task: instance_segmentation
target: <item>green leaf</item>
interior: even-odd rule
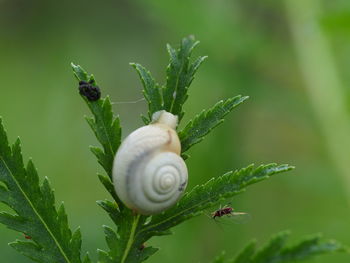
[[[212,263],[224,263],[225,261],[225,254],[226,254],[224,250],[223,252],[212,261]]]
[[[146,124],[147,124],[152,120],[152,116],[154,113],[163,109],[163,105],[161,89],[159,85],[155,81],[151,75],[151,73],[144,68],[144,67],[139,64],[133,63],[131,63],[131,66],[135,68],[138,73],[144,88],[143,91],[144,96],[148,103],[149,108],[148,113],[149,119],[146,119]]]
[[[117,232],[108,227],[103,227],[105,228],[106,240],[110,251],[103,251],[99,254],[100,258],[99,257],[100,262],[107,262],[134,263],[141,262],[145,260],[151,255],[157,251],[157,249],[149,247],[144,247],[142,240],[136,238],[136,234],[144,226],[147,216],[137,215],[132,211],[125,208],[122,212],[122,220],[118,222],[118,227]]]
[[[90,258],[88,253],[87,253],[83,261],[83,263],[91,263],[92,262]]]
[[[96,137],[101,144],[103,148],[103,150],[97,147],[92,147],[90,148],[93,154],[97,157],[98,161],[104,169],[112,181],[112,170],[114,157],[120,145],[121,141],[121,132],[120,121],[118,116],[114,116],[111,103],[109,97],[95,101],[91,101],[87,100],[83,95],[82,97],[87,104],[89,108],[93,115],[93,117],[86,117],[87,121],[94,133]],[[93,80],[94,85],[96,85],[96,82],[93,76],[88,74],[81,66],[72,64],[71,65],[74,73],[78,80],[79,81],[89,81]]]
[[[194,40],[193,35],[182,39],[180,47],[177,51],[169,45],[167,45],[167,49],[170,56],[170,61],[167,70],[166,86],[161,87],[155,81],[151,75],[152,74],[139,64],[131,63],[138,73],[144,88],[143,93],[148,103],[149,108],[148,113],[148,118],[141,116],[146,125],[151,122],[153,113],[161,110],[165,110],[178,116],[180,121],[184,114],[182,107],[188,97],[187,91],[194,78],[195,73],[207,57],[205,56],[198,57],[192,64],[190,61],[190,57],[193,50],[200,42]],[[87,79],[89,79],[87,74],[81,74],[77,73],[76,75],[78,78],[82,75]]]
[[[115,200],[119,200],[119,199],[115,191],[115,189],[113,183],[109,177],[104,175],[98,174],[99,179],[102,184],[103,184],[106,189],[114,199]],[[118,204],[120,204],[119,201]]]
[[[98,201],[99,205],[107,212],[116,225],[115,229],[105,226],[104,230],[108,247],[107,251],[98,250],[99,262],[139,263],[143,261],[156,252],[157,248],[149,247],[144,243],[152,237],[171,234],[170,229],[184,221],[200,214],[208,208],[236,195],[244,190],[246,186],[263,180],[274,174],[290,170],[293,167],[286,165],[263,165],[256,168],[252,165],[248,167],[234,172],[230,172],[218,178],[213,179],[201,186],[197,186],[180,200],[177,205],[162,213],[150,217],[137,214],[122,204],[115,192],[112,180],[112,170],[113,160],[120,144],[121,129],[119,123],[119,119],[113,115],[109,98],[101,99],[95,102],[90,102],[83,97],[93,114],[93,118],[86,118],[103,148],[91,147],[91,151],[95,154],[99,162],[105,169],[108,176],[99,175],[100,180],[115,201]],[[151,120],[153,113],[163,109],[176,115],[181,119],[184,113],[182,107],[188,96],[187,92],[195,73],[206,57],[200,57],[191,64],[190,56],[194,47],[198,44],[193,37],[183,38],[180,48],[176,51],[168,44],[168,51],[170,55],[170,63],[167,69],[167,79],[165,87],[160,88],[151,75],[145,68],[138,64],[131,64],[137,71],[142,82],[144,95],[149,105],[148,117],[141,116],[147,125]],[[189,149],[193,145],[199,142],[215,127],[223,121],[223,117],[235,107],[244,101],[247,97],[239,96],[217,103],[213,108],[203,112],[187,125],[180,134],[183,152]],[[78,80],[88,81],[95,86],[96,80],[79,66],[71,65]],[[183,153],[183,157],[187,156]]]
[[[256,242],[257,241],[253,240],[240,252],[234,260],[235,261],[230,261],[230,263],[249,263],[251,262],[250,258],[251,259],[255,251],[256,243]]]
[[[97,204],[108,213],[110,217],[116,225],[119,225],[120,223],[123,219],[118,206],[116,202],[114,202],[107,200],[103,200],[105,201],[97,201]]]
[[[302,239],[292,246],[286,246],[286,242],[289,236],[289,231],[283,231],[273,236],[268,243],[255,253],[255,248],[256,242],[254,241],[250,242],[234,259],[221,262],[226,263],[282,263],[297,262],[312,258],[322,254],[327,254],[335,252],[349,252],[347,248],[338,242],[332,240],[322,241],[321,239],[321,235],[315,235],[308,237]]]
[[[95,101],[89,101],[85,100],[94,116],[94,118],[85,117],[87,121],[94,133],[95,133],[96,137],[103,147],[103,152],[95,147],[92,147],[91,150],[96,156],[99,162],[111,178],[114,157],[121,142],[121,131],[119,118],[113,116],[112,108],[111,103],[109,97]]]
[[[256,168],[253,164],[245,168],[233,172],[229,172],[217,178],[213,178],[203,185],[197,186],[191,191],[185,194],[175,207],[173,207],[160,214],[153,216],[151,222],[144,227],[138,234],[142,238],[147,239],[151,236],[158,235],[164,235],[164,232],[186,220],[203,213],[207,209],[217,204],[226,199],[231,198],[245,190],[247,186],[264,180],[275,174],[288,171],[295,167],[284,165],[268,164],[270,165],[262,165]]]
[[[72,66],[74,76],[76,77],[78,81],[84,81],[89,82],[93,77],[93,75],[88,75],[86,71],[79,65],[75,65],[74,63],[71,63],[71,68]]]
[[[16,214],[12,214],[5,212],[0,212],[0,222],[9,228],[21,232],[32,240],[30,241],[24,241],[20,240],[10,243],[10,245],[24,255],[37,262],[46,263],[58,262],[61,263],[81,263],[81,237],[79,229],[73,235],[69,228],[67,217],[63,204],[56,211],[54,194],[46,177],[41,185],[39,183],[39,178],[35,167],[32,161],[29,161],[26,167],[24,166],[19,139],[10,148],[6,134],[0,118],[0,183],[0,201],[10,207]]]
[[[256,255],[254,256],[252,260],[254,263],[273,262],[274,262],[279,255],[280,252],[285,245],[286,242],[289,235],[289,232],[282,232],[272,237],[268,244],[258,251]]]
[[[151,247],[147,247],[143,248],[143,247],[136,249],[132,250],[129,257],[128,256],[128,261],[125,262],[131,263],[135,263],[142,262],[146,260],[151,256],[158,251],[158,248],[156,248],[149,246]]]
[[[294,245],[283,249],[280,254],[280,258],[279,262],[291,262],[304,260],[318,255],[331,253],[336,252],[349,252],[348,248],[337,242],[333,240],[321,241],[322,236],[318,234],[313,236],[307,237],[302,240]]]
[[[98,175],[99,179],[116,202],[106,200],[97,202],[109,215],[117,227],[116,232],[109,227],[105,226],[104,228],[109,251],[98,250],[99,260],[100,263],[108,263],[119,262],[123,263],[136,262],[140,262],[147,259],[153,253],[155,253],[156,249],[150,248],[140,249],[142,246],[142,242],[136,239],[135,235],[143,225],[147,218],[146,216],[136,215],[122,203],[115,192],[112,180],[112,170],[114,157],[120,145],[121,133],[121,128],[119,124],[119,118],[114,116],[112,111],[111,104],[108,98],[90,102],[82,96],[89,107],[94,117],[92,118],[86,118],[89,124],[97,138],[103,147],[103,150],[97,147],[91,147],[91,151],[95,154],[99,162],[105,170],[108,176]],[[95,86],[96,82],[92,76],[88,74],[79,66],[72,64],[73,71],[78,80],[91,81],[92,78]]]
[[[208,57],[200,57],[192,63],[190,61],[190,57],[193,50],[199,43],[199,42],[195,40],[193,36],[190,36],[183,39],[181,43],[180,47],[177,51],[169,45],[167,45],[167,49],[170,56],[170,62],[167,68],[167,78],[165,87],[163,89],[163,95],[164,109],[169,112],[170,112],[179,117],[179,120],[181,120],[184,114],[182,108],[184,104],[188,97],[187,91],[194,78],[194,75],[202,63]]]
[[[110,248],[110,252],[108,253],[107,254],[110,259],[112,259],[112,263],[114,258],[115,259],[119,256],[118,254],[122,252],[118,249],[114,249],[119,247],[119,239],[116,233],[110,227],[106,226],[104,226],[104,230],[108,247]]]
[[[182,153],[186,152],[189,148],[203,140],[205,135],[206,135],[214,128],[224,121],[224,116],[225,116],[236,107],[242,103],[248,98],[247,96],[243,97],[239,95],[238,96],[228,99],[224,101],[222,100],[217,103],[213,107],[208,110],[204,110],[186,125],[184,129],[179,133],[179,137],[181,141]]]

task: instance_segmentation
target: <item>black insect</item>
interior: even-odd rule
[[[79,84],[79,93],[83,96],[84,96],[90,101],[96,101],[101,98],[101,93],[99,87],[97,86],[93,86],[93,81],[88,82],[84,81],[80,81]]]

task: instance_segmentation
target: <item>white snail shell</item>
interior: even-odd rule
[[[188,177],[188,173],[186,165],[184,161],[180,156],[181,150],[181,143],[175,130],[178,121],[177,116],[165,111],[158,111],[152,116],[153,122],[134,131],[123,141],[114,159],[113,172],[113,180],[118,197],[122,200],[125,205],[141,214],[148,215],[158,213],[174,205],[181,196],[187,185]]]

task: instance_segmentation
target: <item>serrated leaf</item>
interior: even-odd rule
[[[315,256],[328,253],[339,252],[348,252],[346,248],[341,244],[331,240],[325,241],[321,241],[321,235],[315,235],[308,237],[302,239],[292,246],[286,246],[286,242],[289,235],[289,231],[283,231],[273,236],[268,243],[255,253],[255,241],[251,242],[233,259],[223,262],[232,263],[283,263],[298,262],[315,257]]]
[[[304,239],[294,245],[290,247],[284,248],[281,252],[279,258],[279,262],[291,262],[304,260],[318,255],[336,252],[349,252],[348,249],[338,242],[333,240],[321,241],[322,235],[315,235],[313,236],[304,238]]]
[[[129,214],[126,218],[129,220],[125,220],[121,226],[120,224],[120,231],[117,231],[123,240],[124,238],[126,242],[120,243],[119,246],[120,251],[122,251],[122,254],[119,259],[121,263],[128,263],[133,262],[134,258],[132,255],[136,253],[140,248],[142,244],[141,244],[139,240],[136,239],[136,235],[137,231],[141,228],[145,220],[145,217],[140,215],[132,215],[134,214],[131,210]]]
[[[105,261],[107,257],[110,262],[133,263],[137,263],[142,262],[146,260],[159,249],[151,247],[146,247],[142,244],[138,243],[138,241],[134,240],[136,231],[138,227],[142,226],[144,217],[140,216],[134,216],[134,220],[132,220],[130,227],[126,228],[121,225],[125,231],[120,231],[121,235],[122,236],[118,236],[116,232],[111,228],[107,226],[104,226],[105,233],[108,246],[110,250],[107,252],[103,251],[101,256]],[[127,242],[121,242],[122,239],[126,237],[126,236],[130,238]],[[126,235],[124,233],[130,231],[130,233]]]
[[[77,228],[74,232],[70,241],[70,245],[73,257],[77,257],[80,256],[81,253],[82,239],[80,228]]]
[[[167,45],[167,49],[170,57],[170,61],[167,70],[167,78],[165,87],[163,89],[163,97],[164,109],[169,112],[170,112],[179,117],[179,120],[181,120],[184,114],[182,108],[184,104],[188,97],[187,91],[190,85],[193,80],[195,74],[199,67],[206,58],[207,57],[200,57],[193,63],[190,62],[190,57],[193,50],[199,43],[199,42],[195,40],[193,36],[185,37],[181,42],[180,48],[176,50],[169,45]]]
[[[116,225],[119,225],[121,221],[123,218],[121,213],[116,202],[108,201],[110,200],[106,200],[102,201],[97,201],[98,205],[104,209],[109,215],[110,217]]]
[[[113,261],[109,256],[107,252],[102,250],[98,249],[98,260],[99,258],[98,262],[101,263],[113,263]]]
[[[103,147],[103,150],[96,147],[91,147],[91,150],[97,158],[99,163],[103,166],[108,176],[99,175],[99,179],[114,199],[115,203],[107,200],[103,201],[98,201],[98,204],[109,214],[111,218],[118,227],[114,235],[111,228],[105,227],[106,240],[110,251],[99,250],[98,253],[100,263],[104,262],[109,263],[117,262],[126,263],[133,262],[135,254],[140,262],[148,257],[150,249],[148,249],[143,252],[139,252],[141,245],[140,241],[135,239],[135,234],[143,225],[147,217],[139,215],[135,215],[134,212],[126,208],[116,195],[112,181],[112,169],[114,157],[120,144],[121,130],[119,123],[119,118],[114,116],[112,110],[109,98],[101,99],[97,101],[88,101],[83,97],[90,109],[94,117],[93,118],[87,117],[87,121],[99,141]],[[79,66],[72,65],[75,74],[79,80],[90,81],[93,76],[88,74]]]
[[[74,63],[71,63],[71,68],[72,66],[74,76],[76,77],[78,81],[85,81],[87,82],[91,80],[91,76],[93,75],[88,75],[86,71],[79,65],[75,65]]]
[[[206,209],[243,191],[246,186],[265,179],[274,174],[290,170],[292,167],[286,165],[278,166],[274,164],[257,167],[251,166],[234,172],[230,172],[218,178],[211,180],[204,185],[196,187],[184,196],[177,205],[162,213],[151,217],[139,215],[124,206],[117,197],[113,187],[111,172],[113,159],[120,143],[120,132],[119,119],[113,116],[110,103],[108,98],[93,102],[87,101],[83,96],[94,116],[93,118],[86,118],[103,148],[91,147],[91,150],[105,169],[109,177],[99,175],[99,179],[117,202],[105,201],[97,202],[110,216],[117,226],[115,230],[109,227],[104,227],[109,251],[98,250],[100,263],[106,262],[135,263],[142,262],[158,250],[148,246],[143,243],[153,236],[167,235],[171,233],[170,228],[184,221],[202,213]],[[141,116],[145,124],[149,124],[153,113],[163,109],[176,115],[181,119],[184,113],[182,107],[188,96],[187,92],[195,73],[206,57],[200,57],[191,64],[190,59],[191,52],[197,44],[193,37],[183,38],[180,48],[177,50],[168,45],[168,50],[170,57],[170,61],[167,71],[167,79],[165,87],[160,88],[151,75],[145,68],[138,64],[131,64],[137,70],[144,88],[144,95],[149,105],[149,117]],[[244,101],[246,97],[237,96],[231,99],[217,103],[213,108],[199,115],[185,127],[181,134],[183,152],[199,141],[215,127],[223,121],[223,117],[235,107]],[[73,69],[78,80],[91,81],[94,85],[96,82],[92,75],[87,74],[80,66],[73,65]],[[182,152],[182,156],[187,156]]]
[[[99,179],[106,189],[111,195],[115,202],[106,200],[97,202],[99,206],[103,208],[109,215],[117,227],[116,231],[106,226],[104,228],[109,251],[98,250],[99,263],[110,263],[119,262],[124,263],[129,262],[129,255],[133,250],[137,249],[137,243],[134,239],[135,230],[145,221],[139,220],[143,216],[138,216],[136,222],[132,211],[126,208],[117,195],[112,180],[112,170],[114,157],[121,143],[121,130],[119,118],[113,114],[111,104],[108,97],[94,101],[89,101],[83,97],[94,117],[86,117],[87,122],[93,131],[97,139],[103,147],[103,150],[97,147],[90,147],[92,153],[96,156],[98,161],[102,165],[108,176],[98,175]],[[78,78],[78,80],[90,81],[92,75],[87,74],[80,66],[73,65],[73,70]]]
[[[118,200],[119,199],[115,191],[115,189],[113,183],[109,177],[104,175],[98,174],[98,177],[100,181],[104,186],[106,189],[111,195],[114,199],[114,200]]]
[[[119,118],[113,115],[111,103],[108,95],[106,98],[95,101],[89,101],[85,100],[94,116],[94,118],[87,118],[87,120],[96,137],[103,147],[103,155],[96,155],[100,164],[101,164],[111,179],[111,177],[114,157],[121,142],[121,131]],[[92,149],[93,153],[96,154],[96,149]]]
[[[133,250],[133,251],[128,258],[129,258],[128,263],[135,263],[142,262],[146,260],[160,249],[152,247],[146,247],[144,248],[140,248],[136,250]]]
[[[59,262],[66,263],[81,263],[80,252],[81,241],[79,236],[72,236],[71,230],[69,229],[67,216],[62,204],[57,212],[55,205],[55,196],[46,177],[40,186],[39,179],[36,170],[32,161],[29,161],[25,169],[19,139],[10,148],[6,134],[0,118],[0,180],[4,186],[0,188],[0,200],[16,212],[14,215],[4,212],[0,212],[0,222],[9,228],[23,233],[33,241],[16,241],[9,244],[24,255],[29,257],[35,261],[45,263]],[[72,246],[72,241],[76,244]]]
[[[91,263],[91,260],[88,253],[87,253],[83,261],[83,263]]]
[[[213,178],[203,185],[197,186],[192,190],[184,195],[177,205],[158,215],[154,215],[150,223],[144,227],[138,235],[141,237],[146,239],[150,236],[157,235],[177,225],[186,220],[203,213],[203,211],[225,199],[231,198],[245,190],[247,186],[264,180],[275,174],[291,170],[294,167],[287,165],[282,165],[271,164],[267,165],[261,165],[256,168],[253,164],[247,167],[233,172],[229,172],[224,175],[217,178]]]
[[[152,74],[139,64],[131,63],[132,66],[136,69],[138,73],[144,88],[143,93],[148,103],[149,109],[148,114],[148,118],[142,116],[144,123],[147,124],[151,122],[153,113],[161,110],[165,110],[178,116],[180,121],[184,114],[182,107],[188,97],[187,91],[194,78],[195,73],[207,57],[205,56],[198,57],[192,64],[190,61],[190,57],[193,50],[199,42],[194,40],[193,36],[185,37],[181,42],[179,50],[172,48],[168,43],[167,48],[170,57],[170,61],[166,73],[167,74],[165,87],[161,87],[155,81],[151,75]],[[86,78],[88,75],[83,74]]]
[[[266,245],[258,251],[254,257],[253,256],[252,262],[256,263],[273,262],[275,261],[283,247],[284,247],[288,237],[289,237],[289,232],[282,232],[272,237],[268,244]]]
[[[111,260],[110,262],[130,263],[135,262],[141,262],[147,258],[147,253],[149,253],[149,250],[142,249],[142,242],[138,239],[136,239],[136,234],[143,226],[147,217],[139,215],[134,214],[131,210],[124,209],[122,213],[122,220],[119,222],[117,232],[108,227],[105,227],[106,240],[110,251],[102,251],[100,256],[105,260],[101,262],[108,262],[107,258]]]
[[[228,262],[231,263],[250,263],[253,255],[254,255],[256,245],[256,241],[254,240],[253,240],[240,252],[234,260]]]
[[[192,120],[187,124],[183,130],[179,132],[179,136],[181,143],[181,149],[182,153],[186,152],[187,150],[195,144],[201,142],[208,133],[217,126],[224,121],[224,116],[225,116],[236,107],[245,101],[249,97],[245,96],[243,97],[239,95],[238,96],[225,100],[226,101],[221,100],[208,110],[204,110]]]
[[[112,170],[114,157],[120,144],[121,136],[121,128],[119,124],[119,118],[114,116],[112,110],[109,98],[101,99],[97,101],[89,101],[83,97],[88,106],[93,114],[93,118],[89,117],[86,118],[96,137],[103,147],[103,150],[96,147],[91,147],[91,151],[95,154],[99,162],[105,170],[109,178],[103,175],[99,175],[100,180],[108,191],[110,192],[116,203],[109,201],[99,201],[98,204],[107,212],[118,227],[114,235],[112,235],[113,230],[109,227],[105,227],[106,240],[110,251],[98,250],[99,263],[110,263],[117,262],[126,263],[132,261],[130,255],[139,248],[140,244],[135,239],[135,233],[147,218],[139,215],[135,216],[133,212],[125,207],[116,194],[112,182]],[[79,66],[72,65],[73,71],[78,80],[90,81],[92,77],[84,70]],[[96,84],[95,79],[93,84]]]
[[[14,242],[9,243],[9,245],[20,253],[34,261],[42,263],[49,262],[50,262],[51,258],[49,255],[43,254],[43,250],[38,246],[32,242],[28,242],[17,240]]]
[[[119,249],[115,249],[119,246],[119,242],[117,234],[114,231],[114,230],[107,226],[104,226],[104,230],[108,247],[110,248],[110,252],[108,254],[109,257],[113,259],[117,258],[118,257],[118,253],[122,253],[121,252]]]
[[[99,178],[108,191],[117,203],[121,210],[124,206],[116,194],[112,182],[112,172],[114,157],[121,143],[121,130],[119,117],[113,114],[112,107],[109,97],[95,101],[89,101],[83,95],[82,97],[87,104],[94,117],[86,117],[87,122],[93,131],[97,139],[103,147],[103,150],[97,147],[90,147],[90,149],[106,172],[109,178],[109,181],[99,174]],[[81,66],[72,64],[71,65],[74,73],[78,80],[79,81],[93,81],[93,84],[96,85],[96,81],[91,73],[90,76]]]
[[[224,263],[225,261],[225,254],[226,254],[224,250],[223,252],[212,261],[212,263]]]
[[[148,113],[149,119],[146,119],[148,123],[152,120],[152,116],[154,113],[163,109],[163,102],[161,90],[160,86],[155,81],[151,75],[151,73],[144,68],[144,67],[139,64],[135,63],[131,63],[131,67],[135,68],[138,73],[144,88],[143,91],[144,96],[148,103],[149,108]]]

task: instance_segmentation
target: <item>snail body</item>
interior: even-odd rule
[[[186,164],[180,155],[181,151],[181,144],[175,129],[177,125],[177,117],[165,111],[160,111],[153,114],[153,122],[134,131],[124,140],[115,156],[113,168],[113,180],[118,197],[122,200],[125,205],[141,214],[149,215],[158,213],[174,205],[181,196],[187,185],[188,175]]]

